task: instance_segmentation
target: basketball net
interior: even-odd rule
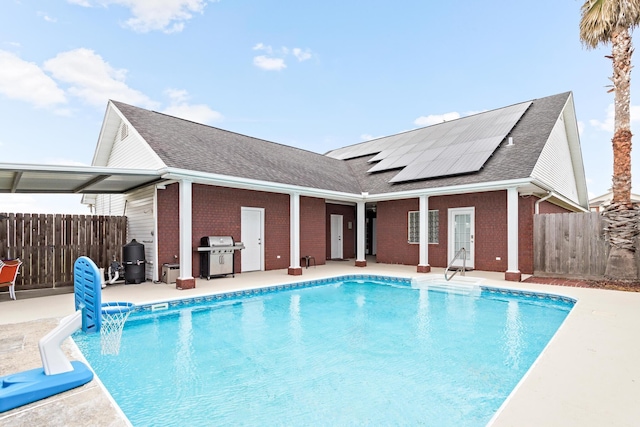
[[[103,305],[102,312],[102,321],[100,330],[101,340],[101,354],[106,355],[119,355],[121,338],[124,325],[131,311],[131,305],[119,305],[108,302],[108,306]]]

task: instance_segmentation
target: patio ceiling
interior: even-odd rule
[[[0,193],[33,193],[56,194],[112,194],[125,193],[153,183],[158,182],[162,179],[160,171],[96,167],[88,166],[65,166],[0,163]]]

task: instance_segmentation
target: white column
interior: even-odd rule
[[[180,279],[184,280],[193,278],[192,273],[193,252],[192,245],[192,181],[182,179],[179,183],[179,207],[180,251]]]
[[[517,188],[507,188],[507,228],[508,250],[508,262],[507,273],[515,273],[519,274],[518,255],[518,193]]]
[[[356,214],[357,216],[356,220],[357,226],[357,238],[356,249],[357,253],[356,262],[366,262],[365,250],[366,242],[365,201],[360,201],[362,202],[357,202],[357,210]]]
[[[419,228],[420,232],[419,237],[419,266],[425,267],[429,266],[428,255],[428,237],[429,233],[428,226],[428,217],[429,205],[428,196],[422,195],[419,199]]]
[[[290,268],[294,268],[296,269],[300,268],[300,196],[297,192],[290,195]]]

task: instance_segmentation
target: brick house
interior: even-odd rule
[[[377,262],[415,265],[418,272],[429,272],[432,266],[445,268],[463,246],[466,251],[466,265],[481,270],[505,272],[505,279],[516,280],[533,270],[533,214],[588,210],[586,183],[572,93],[566,92],[338,149],[323,155],[215,128],[110,100],[92,164],[96,167],[140,169],[157,172],[158,182],[121,194],[84,195],[84,202],[95,206],[96,214],[126,214],[129,219],[129,237],[144,243],[148,264],[146,277],[158,280],[161,264],[180,262],[179,283],[190,284],[199,273],[197,247],[203,235],[230,235],[248,249],[234,253],[237,272],[288,268],[289,274],[301,274],[305,255],[314,257],[318,265],[329,259],[355,259],[355,265],[365,267],[373,255]]]

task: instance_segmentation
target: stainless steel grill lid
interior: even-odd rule
[[[220,250],[228,249],[237,250],[241,250],[245,248],[244,244],[241,242],[234,242],[233,236],[206,236],[201,238],[200,247],[198,247],[198,252],[210,251],[214,252]]]
[[[234,246],[234,240],[232,236],[209,236],[205,238],[207,239],[207,241],[206,245],[210,247],[218,247],[225,246],[230,247]]]

